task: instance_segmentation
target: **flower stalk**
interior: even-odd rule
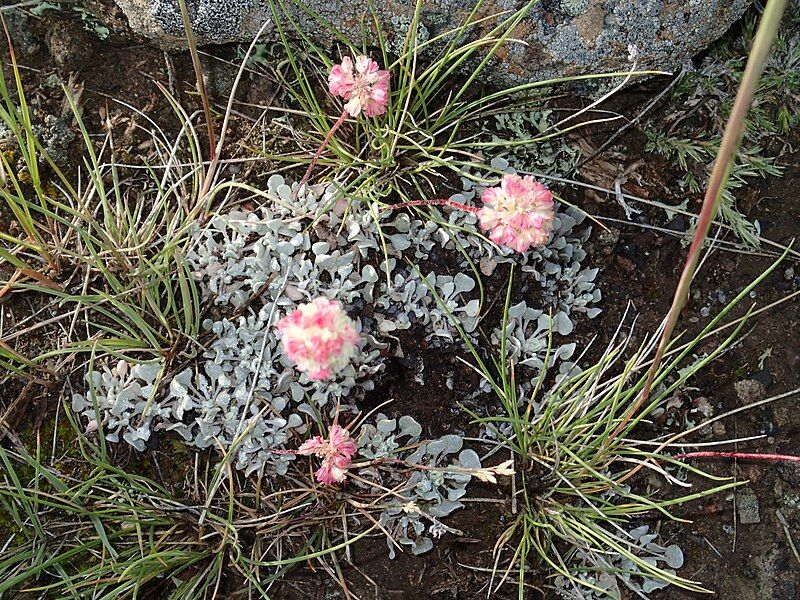
[[[417,206],[434,205],[442,205],[477,214],[481,228],[486,231],[490,240],[499,245],[506,246],[522,254],[532,247],[544,246],[549,240],[554,220],[554,205],[551,192],[545,185],[528,176],[523,177],[513,174],[507,174],[502,177],[499,186],[486,188],[481,195],[482,207],[475,207],[445,199],[415,200],[392,205],[388,207],[394,209]]]
[[[295,198],[308,180],[318,161],[322,153],[329,144],[333,136],[346,119],[349,113],[345,109],[327,134],[322,143],[316,151],[305,173],[294,192]]]
[[[680,460],[709,458],[710,459],[725,459],[748,460],[776,462],[791,462],[800,463],[800,456],[779,454],[759,453],[728,452],[720,451],[699,451],[676,455],[674,458]]]
[[[480,212],[480,208],[467,205],[447,199],[432,199],[430,200],[415,200],[398,203],[386,206],[385,209],[397,210],[410,207],[425,206],[446,206],[460,210],[477,214]]]
[[[694,235],[678,285],[676,289],[671,307],[667,315],[657,350],[641,393],[609,437],[609,442],[621,434],[626,428],[637,411],[648,402],[655,378],[688,295],[710,227],[716,215],[734,163],[745,128],[745,120],[753,99],[770,50],[780,25],[782,17],[787,5],[787,0],[769,0],[764,11],[735,101],[728,120],[708,185]]]
[[[389,99],[389,71],[381,70],[378,63],[366,56],[355,57],[355,61],[348,56],[344,57],[341,63],[332,66],[328,78],[329,91],[333,96],[340,97],[346,101],[342,114],[330,129],[322,143],[315,153],[305,173],[293,195],[295,198],[309,178],[323,151],[329,144],[332,137],[348,116],[356,117],[363,112],[368,117],[380,116],[386,112]]]

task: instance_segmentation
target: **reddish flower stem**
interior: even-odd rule
[[[416,200],[399,203],[387,206],[386,208],[395,210],[409,207],[420,206],[429,206],[436,205],[445,206],[473,213],[478,213],[480,209],[477,207],[467,205],[446,199],[431,199],[429,200]]]
[[[331,128],[320,146],[315,153],[303,177],[299,183],[293,194],[295,198],[305,183],[307,182],[321,155],[324,150],[328,145],[334,134],[346,119],[349,114],[345,109]]]
[[[725,459],[757,460],[761,461],[782,462],[796,462],[800,463],[800,456],[775,454],[753,453],[730,452],[708,451],[703,451],[699,452],[694,452],[676,455],[674,458],[681,460],[685,459],[700,458]]]

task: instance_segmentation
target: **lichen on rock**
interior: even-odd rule
[[[717,38],[742,15],[750,0],[549,0],[535,3],[522,18],[511,36],[525,44],[510,42],[498,50],[495,65],[485,73],[499,85],[571,75],[614,71],[627,67],[627,48],[631,43],[640,49],[640,68],[673,71]],[[265,22],[274,20],[270,0],[186,0],[193,29],[200,43],[250,42]],[[370,44],[378,44],[377,28],[372,22],[365,3],[352,0],[305,0],[302,9],[294,0],[287,0],[284,4],[296,24],[317,43],[328,46],[335,37],[322,23],[333,23],[344,37],[354,41],[366,38]],[[492,0],[479,3],[462,0],[437,0],[424,3],[417,35],[419,43],[454,30],[475,10],[473,19],[486,17],[509,18],[509,14],[525,8],[527,3],[521,0]],[[185,45],[183,25],[178,0],[115,0],[127,16],[132,29],[167,49]],[[373,3],[375,15],[388,49],[396,52],[401,48],[414,15],[415,3],[380,0]],[[497,23],[494,18],[468,30],[471,36],[488,33]],[[271,24],[266,27],[266,35],[276,38],[276,28]],[[433,43],[427,51],[435,51],[441,47]]]

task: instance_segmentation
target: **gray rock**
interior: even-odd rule
[[[65,166],[69,160],[69,147],[76,137],[75,133],[70,129],[69,124],[70,117],[57,117],[48,113],[41,124],[34,124],[33,129],[34,133],[42,144],[46,152],[53,161],[59,166]]]
[[[637,45],[642,68],[674,70],[721,35],[744,11],[751,0],[540,0],[524,18],[514,33],[514,37],[525,41],[527,45],[509,44],[498,51],[498,66],[489,70],[497,83],[513,83],[561,76],[612,71],[627,68],[628,45]],[[250,42],[263,22],[271,17],[270,0],[187,0],[194,31],[201,43]],[[183,28],[178,0],[115,0],[127,16],[132,29],[167,49],[183,47]],[[350,0],[305,0],[305,6],[336,25],[357,46],[362,38],[362,27],[365,22],[374,40],[367,2]],[[422,20],[417,33],[419,39],[424,40],[457,27],[471,12],[476,3],[465,0],[436,0],[424,2]],[[400,47],[412,20],[415,3],[409,0],[377,0],[374,4],[389,49]],[[329,44],[334,37],[290,0],[284,2],[309,35],[321,44]],[[516,10],[526,5],[522,0],[486,0],[475,14],[480,17]],[[485,33],[495,25],[493,20],[479,25]],[[267,27],[268,35],[275,37],[274,26]]]
[[[32,56],[41,48],[41,41],[34,32],[34,28],[32,23],[33,18],[19,10],[11,10],[3,13],[12,43],[18,55],[25,56]]]

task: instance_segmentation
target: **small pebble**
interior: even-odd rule
[[[482,273],[488,277],[492,275],[498,264],[496,260],[490,257],[485,257],[480,260],[479,266]]]
[[[761,522],[759,501],[753,491],[748,488],[746,488],[737,494],[737,512],[740,523],[745,524],[757,524]]]
[[[706,397],[699,397],[693,400],[693,404],[698,412],[707,418],[713,415],[713,408]]]
[[[716,438],[723,438],[726,434],[726,426],[721,422],[719,421],[712,424],[712,429],[713,433]]]
[[[767,389],[774,383],[773,378],[770,372],[766,367],[751,375],[751,379],[758,381]]]
[[[619,269],[625,273],[629,274],[635,272],[636,268],[634,261],[627,257],[622,255],[616,255],[616,264]]]
[[[734,388],[738,398],[742,404],[749,404],[763,400],[766,396],[766,389],[762,383],[755,379],[747,379],[735,383]]]

